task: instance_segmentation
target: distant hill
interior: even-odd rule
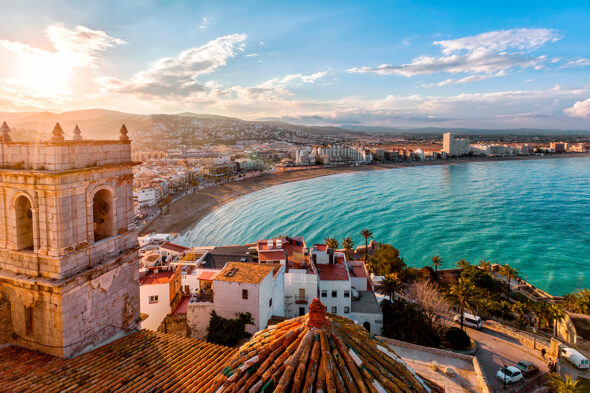
[[[451,131],[453,133],[459,135],[590,135],[590,130],[567,130],[545,129],[522,128],[512,129],[492,129],[458,128],[427,127],[417,128],[400,128],[373,126],[357,125],[345,125],[340,128],[353,131],[400,135],[405,134],[440,134]]]

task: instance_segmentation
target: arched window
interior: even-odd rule
[[[364,322],[362,326],[368,331],[370,332],[371,328],[371,326],[369,322],[367,321],[365,322]]]
[[[94,241],[96,242],[114,235],[113,210],[113,198],[111,192],[106,189],[102,189],[94,195],[93,202],[93,214],[94,236]]]
[[[26,196],[22,195],[16,199],[15,204],[16,230],[16,246],[17,250],[34,250],[33,231],[33,215],[31,201]]]

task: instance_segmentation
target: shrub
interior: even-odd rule
[[[401,299],[397,299],[393,301],[385,300],[381,301],[381,306],[383,314],[383,335],[386,337],[430,347],[440,347],[440,337],[436,327],[432,322],[428,315],[416,306]]]
[[[470,348],[471,341],[468,335],[464,331],[459,328],[455,327],[451,327],[446,331],[445,336],[445,341],[452,349],[457,350],[462,350]]]
[[[227,346],[234,346],[243,338],[248,337],[248,335],[245,331],[246,324],[253,324],[254,322],[250,313],[240,313],[236,319],[227,319],[219,316],[212,310],[210,321],[207,330],[207,335],[206,340],[212,343]]]

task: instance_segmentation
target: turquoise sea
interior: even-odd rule
[[[408,266],[422,266],[429,263],[431,255],[440,254],[449,268],[462,257],[473,263],[483,259],[496,263],[508,263],[522,272],[522,276],[535,285],[554,294],[561,294],[590,285],[590,157],[473,163],[405,168],[342,174],[285,184],[255,192],[235,200],[211,213],[183,235],[182,243],[190,245],[220,245],[241,244],[279,235],[304,235],[308,246],[330,236],[339,239],[350,235],[357,244],[365,244],[358,232],[363,228],[369,228],[377,241],[388,242],[397,247]]]

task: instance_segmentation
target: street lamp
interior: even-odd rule
[[[503,374],[504,378],[503,379],[503,389],[506,390],[506,378],[507,366],[508,365],[504,364],[504,370]]]

